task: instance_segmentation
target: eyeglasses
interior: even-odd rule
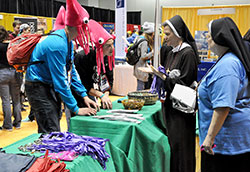
[[[205,35],[207,39],[210,39],[211,38],[211,34],[210,33],[206,33],[206,35]]]

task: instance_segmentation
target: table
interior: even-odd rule
[[[114,78],[112,92],[113,94],[122,96],[126,96],[128,92],[136,91],[137,85],[137,80],[133,74],[134,67],[130,65],[126,64],[118,64],[120,65],[116,65],[114,69]]]
[[[66,169],[69,169],[70,171],[71,172],[79,172],[83,171],[90,172],[102,172],[104,171],[100,164],[96,161],[98,160],[94,160],[89,156],[79,156],[71,162],[68,162],[64,161],[66,164]],[[16,154],[21,153],[23,154],[27,152],[22,152],[18,150],[18,147],[25,144],[30,143],[39,138],[40,134],[33,134],[29,136],[10,145],[4,148],[4,149],[6,152],[7,153],[12,153]],[[106,171],[109,172],[116,172],[113,160],[112,155],[111,156],[106,164]],[[112,145],[108,142],[106,142],[105,149],[107,152],[107,153],[111,154],[111,153],[110,149],[115,150],[114,146]],[[34,153],[35,156],[39,157],[45,154],[38,153]]]
[[[143,114],[146,119],[142,123],[138,124],[128,122],[116,121],[103,120],[85,116],[76,116],[71,118],[70,125],[70,132],[80,135],[87,135],[97,137],[105,138],[110,140],[110,142],[114,147],[110,150],[116,170],[117,171],[132,172],[166,172],[170,171],[170,147],[168,141],[168,137],[164,135],[162,131],[165,126],[162,121],[161,104],[158,100],[156,104],[143,106],[143,108],[138,112]],[[113,102],[113,109],[121,109],[123,108],[121,103]],[[106,110],[100,110],[97,115],[102,115],[106,114]]]

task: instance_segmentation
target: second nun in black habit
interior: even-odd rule
[[[180,16],[177,15],[163,23],[166,42],[168,46],[170,46],[173,48],[167,55],[164,60],[164,66],[167,73],[171,76],[171,73],[174,71],[179,74],[174,77],[168,77],[164,80],[164,86],[167,93],[166,99],[162,106],[164,119],[166,123],[166,133],[168,137],[171,150],[171,162],[170,166],[171,172],[195,172],[195,133],[196,123],[195,113],[185,113],[173,108],[172,106],[172,102],[170,99],[170,95],[176,83],[181,84],[186,86],[190,86],[193,82],[197,80],[197,66],[199,62],[199,58],[195,41],[186,25]]]

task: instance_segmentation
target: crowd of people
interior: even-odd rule
[[[139,60],[134,66],[134,75],[137,80],[137,91],[150,88],[153,74],[156,79],[154,84],[160,84],[165,92],[165,98],[162,102],[162,115],[167,128],[164,132],[168,137],[171,150],[170,167],[170,172],[194,172],[196,167],[195,150],[195,143],[196,115],[198,115],[199,135],[201,150],[201,172],[235,171],[244,172],[250,169],[248,162],[250,157],[250,89],[248,77],[250,76],[250,31],[243,37],[233,20],[228,17],[212,20],[208,25],[207,41],[209,49],[218,56],[218,60],[199,82],[197,86],[197,112],[185,112],[173,106],[174,101],[171,94],[177,83],[189,87],[197,81],[198,65],[200,61],[195,41],[188,28],[181,16],[177,15],[163,22],[164,43],[161,47],[160,56],[160,63],[165,72],[159,75],[158,71],[154,70],[148,73],[139,69],[143,67],[147,67],[153,63],[154,43],[154,36],[155,28],[152,23],[146,22],[142,25],[143,31],[138,36],[135,31],[127,40],[130,44],[141,41],[137,48]],[[3,26],[0,26],[0,94],[2,102],[4,121],[1,129],[10,131],[21,128],[21,122],[22,96],[27,95],[33,116],[28,117],[36,120],[38,127],[38,133],[49,133],[55,131],[60,131],[60,121],[62,113],[62,102],[64,103],[68,126],[70,129],[70,117],[78,115],[96,115],[100,107],[96,98],[101,100],[101,108],[112,109],[112,103],[109,97],[113,83],[113,70],[115,66],[114,55],[114,43],[115,37],[113,33],[109,33],[97,22],[89,18],[88,12],[75,0],[67,0],[66,10],[62,6],[58,13],[52,34],[42,37],[34,49],[30,59],[32,65],[28,65],[26,73],[24,77],[9,64],[6,55],[9,40],[21,35],[30,33],[30,25],[16,21],[12,24],[14,32],[8,33]],[[10,120],[13,114],[14,121]],[[42,63],[33,63],[38,61]]]

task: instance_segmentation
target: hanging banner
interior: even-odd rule
[[[160,35],[159,31],[160,25],[160,5],[159,0],[156,0],[155,5],[155,25],[154,23],[155,28],[154,41],[154,53],[153,66],[156,68],[160,67],[159,66],[159,61],[160,57],[159,59],[160,45]]]
[[[116,37],[115,44],[115,54],[116,58],[120,58],[125,59],[126,54],[125,52],[126,44],[123,38],[121,37],[125,37],[126,39],[127,25],[127,17],[126,4],[126,0],[116,0],[115,20],[115,33]]]

